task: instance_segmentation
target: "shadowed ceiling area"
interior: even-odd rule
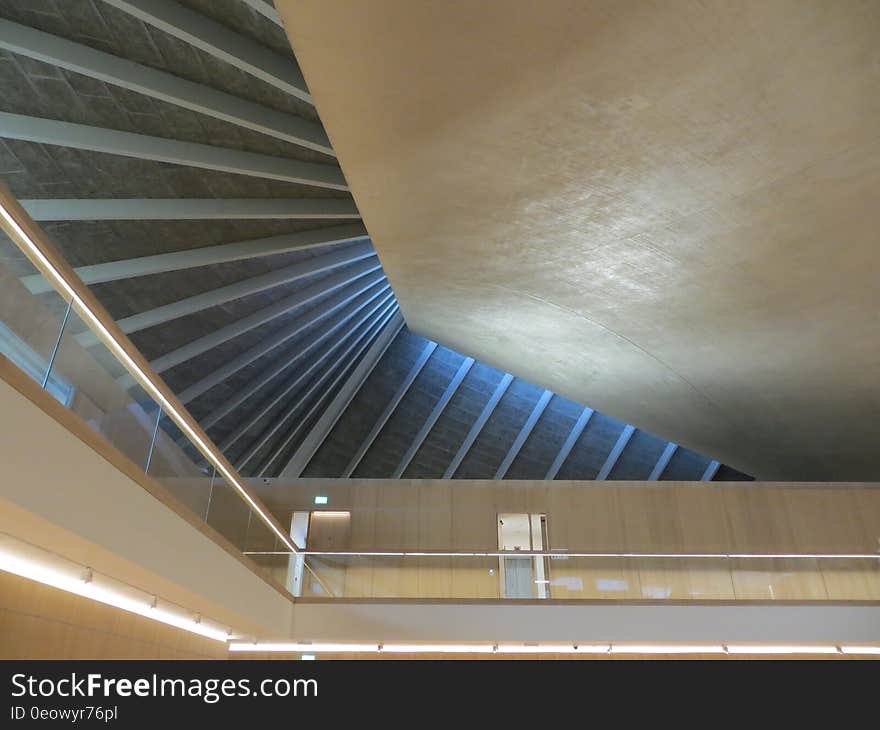
[[[880,324],[878,231],[880,223],[880,3],[803,0],[653,3],[610,0],[491,3],[327,0],[278,0],[279,11],[348,182],[412,331],[571,399],[733,465],[761,479],[880,479]]]
[[[0,174],[123,329],[236,467],[246,476],[325,477],[738,480],[751,478],[719,462],[472,358],[470,345],[460,353],[409,331],[276,13],[263,0],[0,0]],[[7,246],[2,261],[48,308],[64,308],[42,278]],[[63,336],[74,337],[109,369],[119,368],[75,317]],[[164,417],[159,426],[176,436],[176,428]],[[119,370],[119,382],[131,387],[134,381]]]

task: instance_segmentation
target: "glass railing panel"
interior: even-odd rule
[[[640,558],[633,561],[638,579],[640,597],[644,599],[663,600],[734,600],[735,594],[731,573],[731,563],[725,558],[686,559]]]
[[[285,549],[280,540],[276,535],[259,517],[255,511],[251,509],[244,540],[243,551],[256,553],[265,552],[272,552]]]
[[[45,279],[15,245],[0,231],[0,353],[49,392],[64,405],[68,405],[71,394],[71,384],[56,376],[46,377],[68,312],[68,302],[49,286]],[[31,288],[42,293],[32,293]]]
[[[821,568],[824,586],[829,600],[847,600],[880,601],[880,559],[872,561],[845,559],[824,559],[818,562]]]
[[[67,321],[50,374],[74,386],[69,407],[108,442],[142,469],[146,470],[159,414],[158,404],[138,385],[127,387],[120,383],[126,371],[115,357],[85,324],[81,312],[74,306]]]
[[[591,557],[548,555],[542,557],[502,556],[478,557],[463,555],[378,555],[308,554],[298,558],[282,553],[251,556],[283,582],[298,560],[307,566],[299,589],[303,598],[414,599],[590,600],[710,601],[771,600],[880,600],[880,561],[869,557],[853,559],[691,557]]]
[[[622,600],[627,599],[642,599],[643,595],[637,568],[631,560],[618,558],[592,558],[561,556],[553,556],[546,559],[545,563],[548,567],[546,578],[549,596],[556,599],[567,599],[602,598]]]
[[[827,564],[825,560],[784,558],[751,558],[749,559],[731,559],[730,567],[736,598],[743,600],[826,600],[831,598],[825,586],[825,571],[829,570],[833,572],[835,566]],[[880,580],[879,565],[874,561],[873,570]],[[861,564],[867,568],[871,568],[871,561],[861,560]]]
[[[290,578],[295,565],[290,559],[290,553],[275,532],[262,521],[256,511],[243,501],[240,495],[222,478],[218,476],[213,480],[207,513],[207,523],[219,533],[236,548],[251,558],[257,572],[293,594]]]
[[[244,550],[247,539],[249,524],[252,518],[252,510],[242,499],[239,493],[227,481],[219,475],[215,478],[210,494],[210,500],[207,511],[207,523],[233,545],[240,550]]]
[[[215,470],[184,436],[174,422],[163,412],[159,420],[151,450],[147,473],[161,484],[182,504],[190,509],[204,521],[208,512]]]
[[[304,566],[304,559],[293,557],[282,549],[273,553],[248,553],[260,573],[284,588],[289,593],[294,596],[301,595],[301,586],[309,572]]]

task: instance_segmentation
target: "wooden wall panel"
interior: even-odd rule
[[[729,529],[730,545],[731,550],[736,552],[775,553],[788,553],[797,551],[797,545],[790,522],[787,518],[786,502],[782,490],[776,489],[757,489],[750,486],[738,489],[720,489],[718,493],[723,503]]]
[[[7,573],[0,572],[0,659],[152,659],[227,658],[226,645],[176,628]]]
[[[453,518],[450,490],[436,489],[434,484],[422,484],[414,488],[418,493],[419,504],[418,521],[419,543],[425,550],[444,550],[451,543]],[[420,596],[430,598],[441,598],[451,595],[452,587],[452,567],[448,558],[420,558],[416,561],[418,568],[418,580],[417,591]]]
[[[787,521],[791,527],[794,544],[799,551],[825,552],[863,552],[870,543],[865,526],[859,515],[858,506],[852,490],[842,489],[814,488],[781,490]]]

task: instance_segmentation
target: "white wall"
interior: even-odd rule
[[[246,631],[274,634],[288,630],[292,606],[290,601],[102,457],[4,381],[0,380],[0,530],[88,565],[94,569]]]

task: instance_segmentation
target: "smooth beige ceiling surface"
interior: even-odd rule
[[[410,328],[427,337],[764,479],[880,479],[880,2],[845,0],[667,1],[659,2],[528,0],[277,0],[298,59]]]

